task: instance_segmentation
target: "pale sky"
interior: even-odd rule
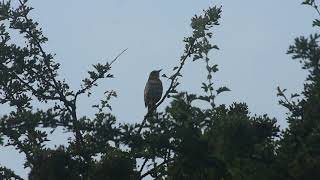
[[[60,75],[66,79],[73,89],[79,88],[81,81],[86,75],[86,71],[91,69],[91,64],[112,60],[121,50],[128,48],[127,52],[114,64],[112,71],[116,78],[100,81],[100,86],[94,89],[94,95],[89,98],[83,96],[78,104],[79,114],[90,116],[94,114],[91,105],[96,104],[106,90],[113,89],[117,91],[119,98],[112,100],[113,112],[120,122],[141,122],[146,111],[143,101],[143,89],[149,73],[153,70],[162,68],[164,73],[170,74],[173,67],[178,64],[184,45],[182,41],[184,36],[189,36],[191,29],[189,25],[192,16],[213,5],[222,6],[222,11],[221,25],[213,29],[214,35],[213,42],[219,46],[220,50],[211,52],[210,56],[213,62],[218,64],[220,71],[213,76],[217,87],[225,85],[233,91],[222,94],[217,99],[218,104],[230,104],[234,102],[246,102],[252,115],[256,114],[261,115],[266,113],[271,117],[278,118],[278,124],[282,127],[286,127],[285,109],[278,105],[278,99],[276,89],[279,85],[292,93],[301,92],[306,73],[302,71],[298,62],[292,60],[286,53],[289,45],[293,43],[294,38],[303,35],[308,35],[316,30],[311,26],[316,14],[310,7],[300,5],[302,0],[276,0],[260,1],[254,0],[236,1],[226,0],[222,1],[196,0],[111,0],[107,1],[99,0],[86,1],[76,0],[34,0],[29,3],[34,9],[31,16],[38,21],[49,39],[46,48],[49,52],[56,53],[56,59],[61,64]],[[182,72],[183,76],[179,90],[193,92],[200,92],[201,82],[205,80],[206,74],[203,63],[189,61]],[[0,164],[5,165],[23,177],[27,177],[28,171],[23,169],[24,156],[20,155],[12,148],[6,148],[0,147]],[[65,143],[66,137],[56,133],[53,138],[55,144]],[[158,109],[163,109],[171,100],[166,100]],[[7,109],[0,106],[0,114],[8,113]],[[168,87],[168,82],[163,79],[164,89]]]

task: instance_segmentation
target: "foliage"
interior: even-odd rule
[[[319,179],[320,175],[319,171],[320,165],[320,108],[320,49],[318,40],[320,36],[317,34],[308,36],[310,38],[300,37],[295,39],[294,45],[290,46],[287,53],[292,55],[292,59],[299,59],[303,69],[308,70],[309,74],[304,85],[304,90],[301,94],[302,98],[295,100],[300,94],[292,94],[290,99],[286,97],[283,91],[279,89],[279,96],[283,97],[280,103],[290,111],[289,115],[287,119],[290,127],[282,133],[283,138],[279,141],[278,158],[280,171],[283,175],[283,179]],[[309,1],[307,0],[302,3],[312,7],[319,13],[318,6],[315,1]],[[312,25],[318,28],[320,27],[319,21],[317,18]]]
[[[157,179],[179,180],[192,179],[242,180],[269,179],[319,179],[320,157],[320,62],[320,48],[318,44],[319,34],[312,35],[308,38],[298,37],[293,45],[289,47],[288,54],[292,54],[292,59],[299,59],[303,66],[309,73],[302,94],[292,94],[289,99],[283,90],[278,88],[279,103],[288,109],[288,128],[280,132],[276,119],[266,116],[251,115],[245,103],[234,103],[229,106],[215,104],[215,98],[223,92],[231,90],[224,86],[216,88],[213,79],[214,75],[218,70],[218,66],[210,61],[208,56],[211,49],[219,50],[211,41],[214,36],[212,29],[218,25],[221,14],[221,7],[210,7],[200,15],[195,15],[191,20],[192,34],[184,39],[185,48],[178,65],[174,67],[171,75],[162,75],[171,84],[155,108],[148,111],[141,123],[135,124],[119,124],[111,110],[110,100],[118,96],[114,90],[106,91],[105,98],[91,108],[97,112],[93,117],[77,117],[77,100],[84,95],[90,96],[100,79],[114,77],[111,73],[112,65],[126,50],[122,52],[110,62],[95,64],[89,73],[78,90],[72,90],[64,79],[59,76],[59,64],[55,62],[54,55],[47,53],[43,47],[47,40],[38,26],[28,15],[32,8],[27,6],[27,0],[20,0],[17,6],[8,1],[0,1],[0,37],[0,104],[10,105],[13,110],[0,118],[0,145],[14,147],[26,156],[24,166],[31,169],[28,178],[33,180],[76,179],[94,180],[99,179],[123,180],[132,179],[142,179],[148,176]],[[207,77],[205,82],[199,83],[204,91],[197,94],[191,94],[187,92],[178,92],[179,78],[185,63],[203,63],[206,68]],[[50,135],[59,127],[74,135],[67,144],[52,148],[45,147],[50,139]],[[11,170],[0,166],[0,179],[22,179]],[[21,45],[12,41],[13,31],[18,32],[25,44]],[[172,100],[162,113],[154,110],[168,98]],[[312,7],[320,14],[315,1],[306,0],[302,3]],[[205,107],[199,107],[195,105],[198,100],[209,104]],[[39,104],[49,108],[37,109],[33,107]],[[320,20],[315,20],[313,26],[320,27]]]

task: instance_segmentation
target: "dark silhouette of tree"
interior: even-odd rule
[[[177,66],[173,67],[171,75],[161,75],[171,84],[157,104],[150,109],[139,124],[117,123],[109,102],[118,95],[113,90],[105,92],[105,98],[92,108],[97,113],[92,117],[79,117],[77,113],[77,102],[79,98],[84,98],[94,92],[93,87],[98,86],[99,79],[114,78],[110,71],[114,62],[119,59],[124,50],[110,62],[93,64],[93,70],[88,72],[88,76],[78,90],[73,90],[59,74],[59,64],[54,61],[54,56],[46,51],[43,47],[47,40],[36,22],[27,16],[32,9],[27,4],[27,0],[19,0],[17,5],[7,1],[0,2],[0,104],[10,105],[13,110],[0,118],[0,145],[14,147],[26,156],[24,166],[30,168],[29,179],[33,180],[80,179],[88,180],[105,179],[117,180],[142,179],[149,176],[155,179],[182,180],[194,179],[233,180],[306,179],[310,180],[319,179],[320,159],[320,48],[318,44],[319,34],[312,35],[308,38],[302,37],[296,39],[294,45],[290,46],[288,52],[295,59],[299,59],[303,66],[309,73],[302,94],[292,94],[289,99],[283,90],[278,87],[278,94],[281,98],[280,104],[289,110],[288,121],[289,127],[281,132],[275,118],[270,118],[266,115],[250,115],[246,103],[234,103],[229,106],[215,104],[215,98],[230,89],[226,87],[215,87],[213,76],[218,70],[218,66],[210,61],[208,54],[212,49],[219,50],[218,46],[211,43],[211,39],[214,35],[212,29],[219,25],[221,7],[210,7],[200,15],[195,15],[191,20],[192,34],[184,39],[185,49]],[[201,63],[206,67],[207,79],[199,83],[204,91],[196,94],[177,91],[181,71],[186,63]],[[45,146],[51,134],[59,127],[74,135],[66,145],[61,145],[55,148],[49,148]],[[0,166],[0,179],[22,179],[11,170]],[[12,31],[17,31],[25,42],[22,46],[11,42]],[[158,106],[168,99],[172,100],[162,113],[154,111]],[[302,3],[313,7],[320,15],[316,2],[307,0]],[[202,101],[209,104],[205,107],[197,107],[195,101]],[[47,109],[34,109],[35,104],[46,104]],[[320,20],[316,19],[312,25],[320,27]],[[49,133],[44,128],[52,130]]]
[[[291,54],[293,59],[298,59],[302,65],[302,68],[308,71],[308,75],[304,85],[304,89],[302,94],[291,94],[290,98],[285,95],[285,90],[278,89],[278,95],[282,97],[280,104],[287,108],[290,112],[287,119],[289,126],[282,134],[282,138],[279,142],[279,147],[277,151],[278,156],[277,157],[279,162],[278,166],[281,171],[282,179],[292,179],[296,180],[301,179],[306,179],[315,180],[320,178],[320,174],[319,170],[320,166],[320,59],[319,34],[314,34],[307,37],[300,37],[296,38],[293,45],[289,47],[288,54]],[[310,6],[315,9],[319,16],[320,16],[317,3],[313,0],[307,0],[302,3]],[[313,24],[316,28],[320,28],[320,20],[315,18]],[[300,100],[295,98],[300,97]]]

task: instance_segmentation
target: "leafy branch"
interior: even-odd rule
[[[149,109],[138,129],[137,133],[140,134],[147,120],[159,106],[163,103],[166,98],[170,98],[170,95],[177,93],[176,89],[179,84],[178,79],[181,75],[181,71],[185,65],[186,61],[189,57],[193,57],[193,61],[200,59],[204,59],[208,63],[209,59],[207,56],[211,49],[218,49],[217,45],[211,45],[208,39],[212,37],[213,33],[209,31],[214,25],[219,25],[218,21],[220,17],[221,8],[214,7],[207,9],[209,10],[204,10],[204,15],[200,16],[195,15],[191,21],[191,25],[193,32],[191,36],[184,39],[185,44],[185,48],[184,53],[181,57],[179,66],[175,66],[173,69],[174,73],[169,78],[164,74],[161,76],[170,80],[170,84],[168,88],[158,103],[154,106]],[[141,176],[141,179],[157,170],[160,167],[173,160],[171,159],[166,159],[159,165],[154,167]],[[143,169],[149,158],[145,158],[142,166],[141,167],[139,172],[141,173]]]
[[[110,63],[108,61],[107,63],[103,65],[99,63],[93,66],[95,69],[95,71],[88,71],[90,77],[83,80],[84,84],[82,88],[83,89],[78,90],[78,91],[75,95],[75,99],[77,99],[77,96],[84,93],[89,90],[94,86],[97,86],[96,82],[100,79],[107,77],[107,78],[111,78],[114,76],[111,74],[106,74],[110,69],[111,71],[111,65],[128,49],[125,49],[119,53]],[[88,96],[90,95],[89,93]]]
[[[157,165],[151,169],[146,172],[147,173],[142,174],[140,178],[139,179],[141,180],[145,177],[153,173],[158,169],[174,160],[175,159],[166,159],[168,160],[164,160],[163,162],[158,165]]]
[[[180,76],[182,76],[180,72],[184,66],[186,61],[189,57],[193,56],[193,61],[201,59],[206,56],[211,49],[218,49],[217,45],[211,45],[208,39],[212,37],[213,33],[209,31],[214,25],[219,25],[218,19],[220,19],[221,7],[211,7],[208,9],[203,11],[204,15],[199,16],[195,15],[191,21],[191,25],[193,32],[191,36],[184,39],[185,44],[185,48],[184,53],[181,57],[179,66],[174,67],[174,73],[168,78],[164,73],[163,77],[167,77],[170,81],[170,85],[158,103],[153,107],[149,109],[142,122],[137,132],[140,134],[142,129],[145,125],[146,121],[152,114],[158,106],[163,103],[166,98],[170,97],[170,94],[177,92],[175,88],[179,85],[178,78]]]
[[[87,122],[81,122],[82,118],[78,119],[76,101],[79,95],[88,91],[95,85],[97,80],[104,77],[111,78],[114,76],[106,73],[111,69],[111,65],[128,49],[124,50],[109,63],[104,65],[100,64],[94,65],[96,71],[88,72],[91,76],[83,88],[75,92],[71,90],[65,80],[59,80],[58,75],[59,63],[55,63],[53,55],[45,51],[43,45],[48,40],[43,34],[42,29],[38,27],[38,23],[29,18],[29,13],[33,8],[27,6],[27,0],[19,0],[16,8],[11,8],[11,1],[0,1],[0,21],[9,21],[0,25],[0,46],[1,50],[0,69],[0,95],[4,97],[0,98],[1,105],[9,101],[11,106],[16,106],[18,111],[27,111],[26,107],[32,109],[31,103],[34,96],[38,101],[46,103],[49,101],[54,101],[54,107],[51,109],[55,116],[50,119],[43,120],[35,118],[38,121],[31,125],[30,124],[22,125],[17,124],[15,130],[25,129],[29,126],[33,128],[29,133],[37,133],[36,127],[40,125],[47,126],[54,129],[59,125],[65,127],[75,133],[76,154],[88,158],[83,150],[83,135]],[[21,47],[15,44],[10,44],[10,34],[7,28],[15,30],[21,34],[25,40],[25,47]],[[11,137],[8,130],[9,139],[17,140],[14,145],[19,149],[24,148],[18,144],[19,137]],[[107,101],[101,101],[102,108],[110,106]],[[113,92],[106,96],[109,97],[117,95]],[[59,120],[54,118],[59,116]],[[39,130],[39,133],[44,131]]]
[[[27,0],[19,0],[21,6],[17,9],[21,9],[22,13],[17,13],[25,19],[20,22],[16,19],[17,23],[15,24],[21,33],[25,33],[28,35],[24,36],[30,40],[30,46],[36,45],[38,49],[41,53],[45,65],[48,70],[49,76],[53,83],[54,84],[50,84],[55,90],[55,91],[59,96],[59,98],[64,104],[72,116],[72,121],[74,125],[74,128],[76,136],[76,143],[78,147],[78,150],[80,150],[80,147],[83,142],[83,138],[80,129],[80,125],[77,117],[75,101],[71,101],[66,98],[74,93],[66,91],[70,88],[64,81],[60,81],[56,80],[57,73],[56,72],[59,67],[59,64],[54,64],[52,60],[53,56],[51,54],[47,54],[43,49],[41,44],[47,41],[47,38],[42,35],[42,31],[37,28],[38,23],[33,23],[33,21],[27,17],[28,12],[33,9],[26,6]],[[24,26],[21,26],[20,23],[25,24]],[[28,23],[32,25],[28,27]]]
[[[14,173],[13,171],[7,168],[0,166],[0,179],[8,180],[11,179],[19,180],[23,180],[24,179]]]
[[[304,5],[308,5],[310,6],[315,10],[316,10],[317,13],[320,17],[320,11],[318,7],[319,7],[315,0],[305,0],[301,3]],[[313,26],[317,26],[320,27],[320,21],[319,19],[315,19],[313,22]]]

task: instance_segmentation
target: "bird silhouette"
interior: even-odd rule
[[[149,77],[144,90],[144,97],[145,107],[148,107],[148,111],[150,111],[150,109],[154,108],[156,104],[161,98],[163,92],[163,88],[162,83],[159,77],[159,76],[161,69],[159,70],[155,70],[150,73]]]

